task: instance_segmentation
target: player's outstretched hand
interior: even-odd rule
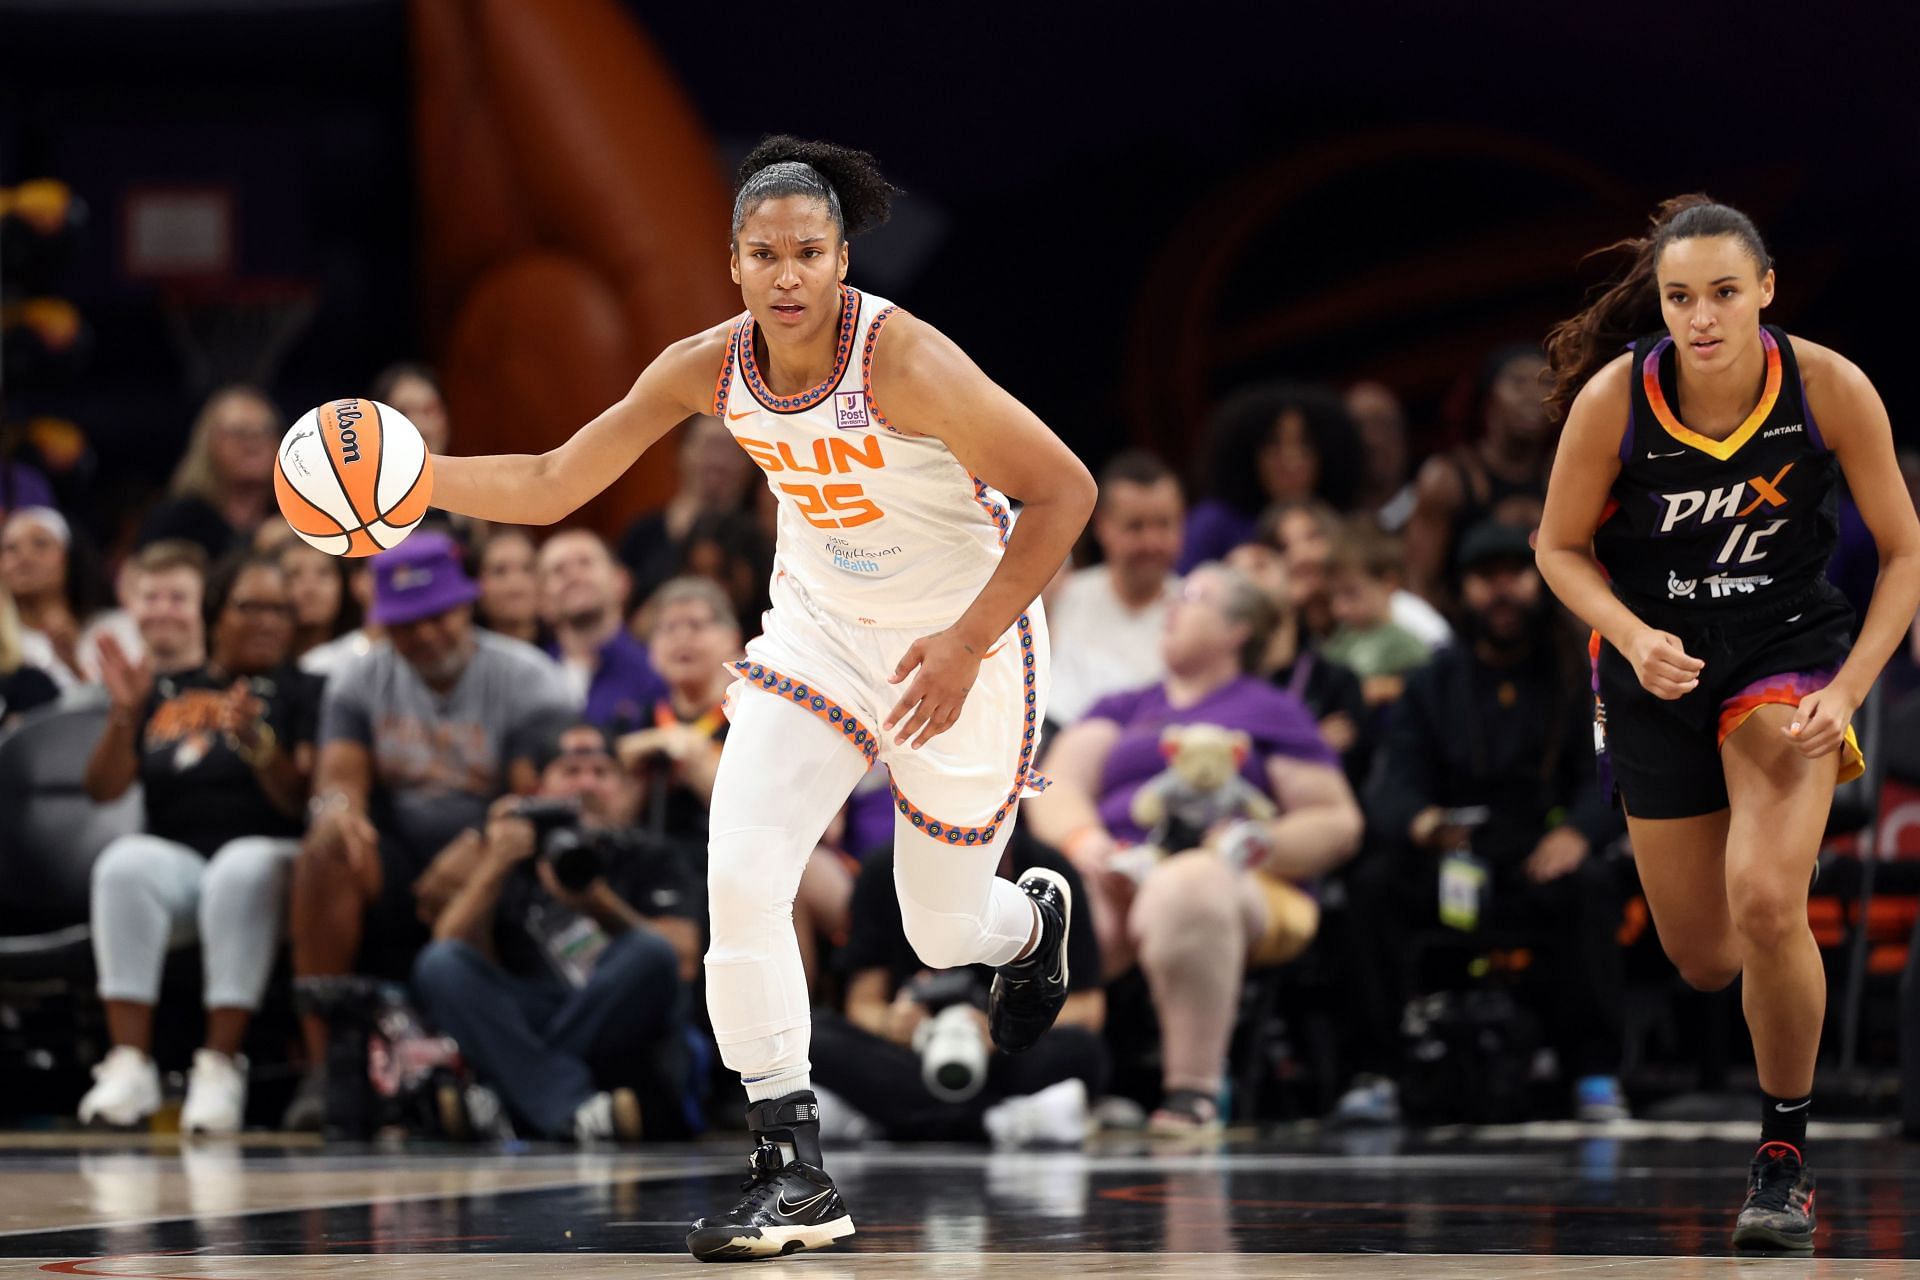
[[[1687,654],[1679,638],[1670,633],[1648,628],[1632,641],[1626,654],[1642,686],[1656,696],[1666,700],[1678,699],[1697,687],[1704,662]]]
[[[1800,700],[1793,720],[1783,731],[1803,756],[1812,759],[1830,754],[1841,747],[1846,729],[1858,706],[1849,694],[1830,685]]]
[[[913,677],[883,723],[882,730],[889,733],[905,718],[895,740],[916,749],[956,723],[976,677],[983,655],[949,629],[915,641],[901,659],[889,682],[896,685]]]

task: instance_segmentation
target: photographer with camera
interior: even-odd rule
[[[688,987],[703,949],[700,881],[677,847],[634,831],[635,790],[601,728],[579,722],[561,731],[537,754],[541,785],[534,799],[503,798],[493,805],[484,832],[467,832],[442,852],[428,876],[458,876],[461,885],[433,921],[433,942],[414,964],[413,987],[434,1022],[459,1043],[463,1056],[498,1093],[517,1122],[546,1137],[592,1139],[686,1136],[698,1123],[686,1105]]]
[[[982,966],[928,972],[908,942],[893,881],[894,854],[880,850],[865,860],[854,887],[849,938],[839,957],[848,984],[845,1017],[825,1009],[815,1010],[811,1053],[813,1085],[821,1100],[823,1123],[853,1136],[869,1122],[893,1140],[976,1141],[984,1135],[1002,1146],[1078,1142],[1091,1131],[1089,1100],[1101,1095],[1109,1065],[1101,1030],[1105,1011],[1097,940],[1092,930],[1073,930],[1068,940],[1069,997],[1053,1026],[1026,1052],[1010,1056],[991,1047],[984,1010],[993,970]],[[1013,868],[1046,867],[1066,878],[1078,896],[1082,880],[1066,859],[1017,828],[1000,859],[999,875],[1011,879]]]

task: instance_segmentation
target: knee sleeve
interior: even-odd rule
[[[746,827],[711,833],[709,853],[709,903],[712,938],[705,958],[709,1007],[716,1040],[730,1066],[734,1065],[728,1046],[805,1028],[810,1013],[804,971],[792,922],[792,903],[807,850],[796,849],[793,837],[778,828]]]
[[[949,968],[976,963],[998,966],[1014,959],[1024,948],[1032,934],[1035,917],[1031,901],[1011,882],[995,874],[1005,840],[1012,834],[1009,820],[991,847],[958,848],[936,841],[903,822],[896,825],[894,876],[905,935],[921,960],[931,968]]]

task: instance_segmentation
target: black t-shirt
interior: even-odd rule
[[[36,667],[23,665],[11,672],[0,674],[0,723],[4,723],[9,717],[25,713],[55,701],[59,695],[58,687],[47,673]]]
[[[136,738],[149,834],[184,844],[208,856],[228,841],[243,836],[299,837],[304,829],[304,815],[292,816],[275,807],[262,788],[253,767],[239,756],[232,741],[218,728],[220,703],[236,678],[212,673],[205,666],[182,674],[157,677]],[[286,666],[248,679],[252,694],[264,704],[263,716],[284,751],[314,740],[323,681],[318,678]]]
[[[1361,681],[1352,669],[1310,649],[1302,649],[1292,662],[1269,673],[1270,683],[1294,695],[1304,704],[1316,722],[1344,712],[1355,729],[1355,741],[1341,756],[1342,769],[1356,786],[1364,780],[1376,741],[1375,719],[1367,705]]]
[[[894,992],[926,967],[907,939],[894,885],[892,849],[884,849],[866,858],[857,877],[850,909],[849,936],[837,959],[843,973],[850,975],[876,968],[888,970]],[[1075,907],[1068,944],[1069,988],[1073,993],[1102,987],[1101,958],[1091,916],[1091,906],[1078,873],[1062,855],[1016,828],[1008,857],[1002,857],[1003,876],[1010,866],[1015,874],[1034,866],[1062,873],[1072,890]],[[983,992],[993,976],[990,967],[975,965]]]
[[[551,897],[539,880],[534,859],[519,864],[503,885],[495,909],[493,936],[496,954],[503,969],[519,976],[534,978],[565,977],[550,948],[567,945],[592,929],[589,923]],[[703,879],[694,870],[690,849],[680,842],[643,839],[629,833],[621,839],[604,875],[613,891],[642,916],[680,918],[705,925],[706,916]]]

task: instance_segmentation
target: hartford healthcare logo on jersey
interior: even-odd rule
[[[1786,508],[1789,500],[1779,487],[1796,464],[1787,462],[1770,478],[1756,476],[1733,485],[1652,495],[1660,510],[1656,536],[1693,532],[1710,526],[1731,525],[1714,561],[1715,565],[1748,564],[1765,559],[1768,550],[1762,543],[1789,523],[1785,516],[1761,520],[1750,519]]]

